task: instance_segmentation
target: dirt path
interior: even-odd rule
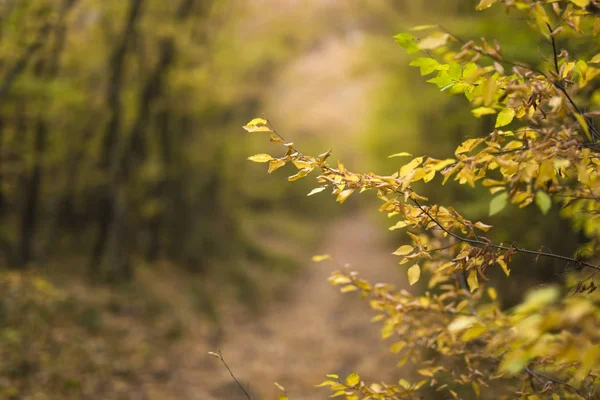
[[[379,326],[369,322],[373,315],[366,302],[359,300],[357,293],[344,295],[328,284],[327,278],[335,266],[329,263],[316,263],[308,262],[303,277],[290,285],[291,295],[284,301],[272,304],[262,317],[244,320],[244,316],[226,315],[224,338],[219,345],[228,363],[238,378],[245,383],[250,382],[257,398],[275,398],[278,392],[272,382],[277,381],[286,387],[291,398],[298,400],[327,398],[328,390],[313,387],[323,380],[326,373],[348,374],[357,370],[365,379],[388,379],[396,382],[399,372],[395,367],[396,360],[379,338]],[[333,224],[321,249],[343,263],[347,261],[372,281],[397,281],[399,276],[396,263],[388,248],[382,248],[384,231],[380,230],[365,216],[353,216],[340,220]],[[243,395],[224,367],[205,353],[216,350],[209,343],[201,342],[187,348],[183,353],[186,371],[181,378],[189,382],[181,386],[188,388],[177,398],[194,399],[239,399]]]
[[[229,400],[245,397],[223,366],[206,352],[221,349],[229,365],[244,384],[250,383],[256,399],[274,399],[280,393],[273,384],[274,380],[285,386],[291,400],[328,399],[329,389],[313,387],[324,380],[326,373],[337,373],[341,376],[357,371],[365,381],[380,380],[396,381],[401,373],[396,367],[396,360],[379,337],[380,326],[369,321],[374,314],[357,293],[342,294],[328,283],[327,279],[336,266],[330,263],[312,263],[308,255],[301,276],[289,284],[289,293],[284,300],[273,302],[261,316],[246,316],[232,311],[223,315],[224,333],[219,343],[201,339],[186,344],[178,354],[184,367],[174,391],[176,399]],[[319,44],[292,62],[269,90],[271,100],[267,102],[268,116],[276,121],[285,121],[285,130],[299,135],[318,136],[318,144],[324,148],[335,147],[337,157],[343,158],[348,165],[364,165],[353,141],[361,136],[370,107],[368,94],[376,85],[379,76],[360,73],[364,53],[360,33],[339,35],[333,26],[331,31],[322,37]],[[365,214],[347,216],[331,223],[319,252],[331,254],[339,265],[348,263],[372,282],[397,282],[401,286],[406,285],[385,238],[386,231],[378,226]],[[348,11],[349,4],[322,0],[309,1],[312,15],[326,15],[341,7],[336,13]],[[289,2],[279,10],[293,15],[306,7],[304,3]],[[274,0],[263,0],[267,3],[281,4]],[[345,145],[339,146],[341,138]]]

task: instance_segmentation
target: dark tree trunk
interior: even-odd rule
[[[107,251],[113,251],[108,248],[109,234],[111,230],[111,226],[117,216],[115,204],[118,200],[118,182],[120,178],[116,173],[115,163],[119,162],[117,151],[118,140],[121,130],[121,109],[120,94],[122,89],[125,66],[125,57],[131,40],[135,33],[136,25],[141,13],[143,0],[130,0],[130,7],[124,31],[111,56],[108,68],[110,73],[106,96],[106,100],[110,115],[109,120],[104,134],[100,164],[100,168],[105,171],[108,181],[104,192],[99,195],[98,210],[98,232],[92,252],[89,271],[92,279],[98,279],[100,272],[100,267],[103,257]]]

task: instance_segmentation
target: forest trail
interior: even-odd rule
[[[374,314],[357,293],[342,294],[328,283],[327,278],[337,267],[330,262],[314,263],[308,260],[302,275],[290,285],[290,293],[287,299],[272,303],[262,315],[251,318],[235,313],[223,317],[224,331],[222,340],[216,345],[203,340],[187,344],[181,350],[181,381],[176,398],[189,399],[240,399],[244,397],[224,366],[216,359],[206,353],[220,348],[227,362],[239,380],[246,384],[250,383],[255,399],[275,398],[279,392],[272,383],[276,381],[285,386],[290,397],[296,400],[327,398],[329,390],[313,386],[324,380],[326,373],[338,373],[341,377],[356,371],[367,381],[384,379],[394,382],[399,378],[400,370],[395,367],[397,360],[386,348],[390,345],[379,338],[379,324],[369,323]],[[354,215],[343,218],[332,224],[321,249],[341,264],[351,263],[352,268],[372,282],[398,282],[401,278],[395,258],[385,246],[384,232],[365,215]]]
[[[403,288],[408,286],[383,228],[369,215],[350,210],[336,221],[327,221],[328,227],[318,252],[330,254],[336,262],[313,263],[308,254],[299,274],[289,285],[285,298],[271,302],[260,315],[249,315],[238,308],[224,311],[221,320],[223,331],[219,342],[205,336],[183,343],[178,352],[180,371],[173,393],[176,399],[228,400],[245,399],[244,394],[218,359],[208,355],[209,351],[221,350],[227,363],[244,386],[250,385],[254,399],[275,399],[280,392],[272,382],[278,382],[286,388],[290,399],[301,400],[328,398],[330,390],[314,386],[324,380],[327,373],[336,373],[343,376],[357,371],[366,382],[385,380],[396,383],[402,372],[396,367],[397,357],[387,350],[391,343],[380,340],[380,325],[369,322],[375,314],[358,293],[343,294],[327,282],[331,272],[347,263],[372,283],[386,281]],[[331,32],[322,36],[319,44],[290,63],[271,88],[266,108],[271,119],[287,122],[284,128],[297,135],[318,136],[319,146],[336,148],[336,155],[350,165],[366,165],[358,145],[371,109],[369,93],[377,86],[380,75],[368,73],[357,74],[363,67],[365,53],[361,33],[349,31],[341,36],[332,25]],[[355,13],[348,4],[321,0],[309,1],[312,15]],[[280,11],[292,15],[305,5],[301,2],[280,3],[273,0],[263,0]],[[206,331],[206,327],[198,326],[197,332]],[[314,201],[333,201],[327,198]],[[345,145],[340,146],[341,137]]]

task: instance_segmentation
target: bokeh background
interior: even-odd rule
[[[404,240],[401,233],[387,231],[388,223],[370,196],[351,198],[342,208],[325,194],[305,197],[315,184],[310,177],[290,185],[285,179],[292,171],[284,168],[268,176],[262,166],[246,161],[248,154],[280,151],[259,135],[249,135],[240,128],[253,117],[267,117],[282,135],[309,154],[329,150],[350,169],[391,174],[402,162],[386,156],[402,151],[446,158],[463,139],[493,130],[493,120],[473,118],[464,100],[450,97],[425,83],[392,36],[415,25],[438,23],[462,38],[497,37],[510,58],[540,64],[546,45],[524,22],[499,11],[475,14],[475,0],[0,0],[0,365],[0,399],[236,399],[244,397],[223,366],[206,352],[220,350],[240,381],[259,398],[278,394],[273,380],[285,386],[291,399],[326,398],[328,392],[313,387],[328,373],[360,372],[365,379],[396,381],[413,373],[409,367],[396,368],[396,359],[381,340],[366,303],[328,286],[327,277],[337,265],[311,263],[311,254],[330,253],[339,265],[350,263],[372,281],[387,281],[406,288],[405,272],[391,253]],[[451,183],[424,189],[435,202],[453,205],[468,216],[503,225],[494,238],[534,247],[543,243],[556,252],[571,252],[577,243],[577,235],[557,218],[546,218],[512,209],[492,218],[487,217],[490,196],[483,190],[468,191]],[[556,279],[555,271],[533,272],[522,259],[524,268],[513,268],[518,288],[499,277],[506,306],[518,302],[527,284]]]

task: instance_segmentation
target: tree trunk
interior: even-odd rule
[[[125,64],[125,57],[131,40],[135,33],[137,22],[140,16],[143,0],[130,0],[130,7],[125,28],[120,40],[112,53],[108,67],[110,75],[106,96],[106,100],[110,115],[103,139],[100,166],[105,172],[109,181],[106,186],[105,192],[100,194],[98,208],[99,214],[98,231],[91,257],[89,271],[92,279],[97,279],[100,274],[100,264],[107,249],[112,224],[117,222],[116,209],[118,184],[119,178],[114,164],[119,162],[119,158],[116,153],[119,136],[121,132],[121,109],[120,94],[122,89]],[[116,245],[121,245],[112,239],[111,244]]]

